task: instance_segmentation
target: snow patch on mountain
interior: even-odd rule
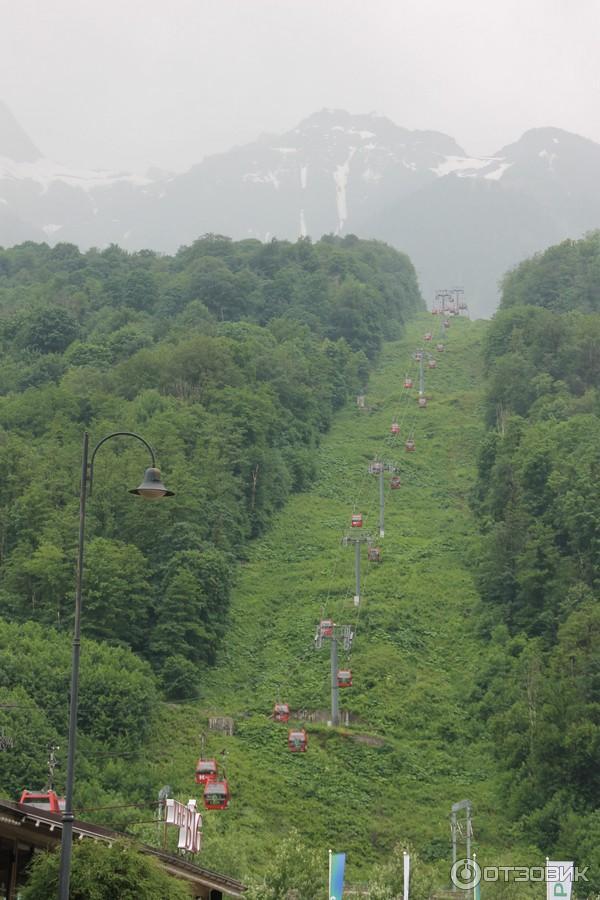
[[[336,187],[336,201],[338,217],[338,224],[337,233],[341,233],[348,216],[346,190],[351,161],[356,149],[355,147],[351,147],[349,155],[344,163],[336,168],[334,172],[334,179]]]
[[[308,233],[306,222],[305,218],[304,209],[300,209],[300,237],[307,237]]]
[[[67,168],[51,160],[44,158],[39,159],[33,162],[19,162],[6,157],[0,157],[0,180],[21,181],[32,181],[40,185],[45,193],[54,182],[59,182],[88,192],[97,188],[110,186],[116,183],[127,183],[137,186],[143,186],[151,183],[151,179],[143,176],[127,173],[118,173],[100,170],[75,169]]]
[[[554,171],[554,162],[557,158],[557,154],[548,152],[548,151],[544,149],[538,152],[539,157],[546,160],[549,171]]]
[[[270,171],[268,173],[252,172],[245,174],[241,177],[244,182],[272,184],[276,190],[280,188],[280,181],[276,172]]]
[[[502,177],[506,170],[510,168],[514,163],[512,162],[502,162],[498,167],[490,172],[483,175],[484,178],[488,180],[498,180]]]
[[[382,174],[373,170],[372,168],[368,167],[362,174],[363,180],[369,183],[375,183],[381,180]]]
[[[474,158],[451,156],[447,156],[442,163],[430,169],[436,176],[443,177],[454,172],[460,172],[464,170],[480,169],[488,165],[496,159],[494,158]]]
[[[367,140],[371,138],[375,138],[376,136],[375,132],[364,130],[352,128],[345,128],[344,126],[336,125],[330,130],[334,131],[338,131],[348,135],[359,136],[362,140]]]

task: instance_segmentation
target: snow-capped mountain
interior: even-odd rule
[[[149,248],[171,251],[207,232],[264,239],[351,233],[386,240],[411,255],[427,298],[436,287],[463,284],[473,313],[487,315],[496,307],[496,284],[506,270],[530,254],[566,237],[576,237],[600,224],[600,146],[584,138],[553,128],[535,129],[487,158],[472,158],[449,136],[433,131],[409,131],[378,115],[355,115],[339,110],[322,110],[283,135],[263,135],[254,142],[207,158],[184,174],[136,176],[122,173],[68,170],[43,158],[7,110],[0,105],[0,244],[9,245],[26,239],[73,242],[84,247],[115,242],[131,249]]]

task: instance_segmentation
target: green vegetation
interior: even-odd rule
[[[262,533],[291,492],[303,489],[313,477],[313,454],[336,409],[361,387],[384,334],[400,334],[404,319],[422,304],[409,260],[382,244],[355,239],[262,243],[208,236],[170,258],[147,252],[128,254],[116,247],[82,254],[73,245],[22,245],[0,253],[0,444],[2,511],[0,515],[0,611],[8,620],[36,622],[69,633],[71,623],[77,504],[76,483],[83,427],[95,438],[116,430],[140,431],[158,448],[166,478],[178,486],[174,501],[150,507],[133,503],[123,487],[138,482],[146,460],[137,444],[123,440],[103,447],[97,461],[94,495],[88,519],[84,629],[87,636],[128,647],[149,660],[170,697],[193,696],[199,668],[212,665],[225,628],[234,559],[244,555],[247,540]]]
[[[487,324],[453,321],[438,368],[427,376],[428,409],[420,412],[402,385],[411,354],[432,322],[431,316],[411,324],[405,340],[385,345],[368,387],[366,412],[349,405],[338,414],[318,453],[318,474],[311,490],[292,497],[264,537],[252,544],[233,593],[230,628],[216,667],[202,678],[200,704],[164,712],[162,733],[178,733],[168,762],[155,765],[156,779],[173,785],[181,798],[187,796],[207,714],[234,715],[237,729],[233,738],[208,733],[207,755],[220,756],[222,749],[234,799],[228,812],[205,814],[203,859],[205,864],[241,877],[263,871],[271,884],[273,843],[296,827],[310,851],[319,850],[324,867],[328,847],[347,851],[349,882],[369,882],[386,890],[393,876],[382,871],[399,842],[414,845],[421,859],[423,881],[439,888],[449,884],[448,815],[452,802],[469,796],[476,810],[475,847],[485,864],[541,863],[542,853],[525,841],[498,799],[502,788],[490,735],[483,726],[472,699],[490,652],[480,638],[476,616],[479,602],[471,571],[480,543],[467,498],[475,476],[476,453],[482,435],[481,350]],[[340,622],[357,622],[353,601],[353,551],[339,544],[354,509],[365,514],[365,529],[377,534],[378,485],[366,468],[376,454],[400,465],[403,488],[386,492],[386,529],[380,566],[364,564],[364,593],[351,660],[355,686],[342,694],[342,706],[358,718],[352,726],[333,729],[319,723],[308,723],[309,747],[307,754],[290,754],[286,748],[286,729],[269,718],[275,699],[288,701],[294,710],[328,708],[329,653],[314,650],[313,635],[324,610]],[[406,454],[403,441],[413,425],[418,452]],[[403,434],[400,440],[390,437],[390,423],[397,414]],[[499,897],[500,886],[485,891]]]
[[[587,313],[600,311],[600,232],[593,232],[583,240],[566,240],[524,261],[504,277],[502,285],[502,296],[501,307],[531,305],[562,313],[577,309]]]
[[[68,704],[71,659],[69,642],[56,632],[34,623],[16,624],[0,620],[0,653],[2,660],[0,675],[0,729],[13,738],[16,749],[3,755],[1,771],[2,788],[15,794],[25,787],[36,789],[46,781],[46,746],[67,732]],[[90,753],[89,770],[94,770],[94,757],[99,752],[132,753],[149,737],[151,718],[148,713],[158,702],[158,693],[150,667],[127,649],[84,641],[82,655],[79,718],[80,748],[84,756]]]
[[[189,900],[189,892],[184,884],[164,872],[153,858],[139,854],[125,844],[116,843],[109,847],[103,843],[87,842],[74,845],[69,896],[73,900],[156,900]],[[59,871],[59,852],[41,854],[33,860],[30,877],[27,886],[18,894],[23,900],[54,900],[58,893]]]
[[[494,739],[499,765],[503,768],[510,814],[543,849],[565,859],[573,857],[592,867],[591,887],[600,888],[600,780],[600,688],[597,674],[600,668],[598,593],[600,582],[600,500],[598,475],[600,468],[600,319],[597,272],[600,264],[600,234],[594,234],[582,241],[564,243],[521,265],[505,279],[504,302],[486,337],[488,433],[482,447],[474,501],[485,537],[478,581],[483,601],[482,634],[493,643],[476,695],[481,713]]]
[[[140,431],[158,447],[166,481],[178,491],[173,501],[141,507],[122,490],[141,475],[140,451],[125,442],[107,446],[99,457],[89,519],[84,618],[86,632],[76,802],[82,814],[154,843],[156,793],[166,783],[182,801],[199,793],[192,776],[208,714],[234,717],[233,737],[207,732],[206,756],[219,757],[232,788],[231,808],[205,814],[202,864],[251,882],[250,897],[278,897],[292,885],[306,898],[325,875],[328,848],[348,851],[348,880],[369,884],[372,898],[393,898],[401,888],[402,847],[416,848],[415,900],[449,884],[448,814],[452,803],[467,797],[474,803],[475,847],[482,865],[541,865],[546,854],[592,866],[588,891],[600,890],[598,612],[600,320],[592,282],[600,240],[594,235],[528,261],[506,277],[503,307],[492,324],[453,319],[436,369],[426,373],[427,410],[402,385],[415,348],[439,321],[423,314],[408,260],[379,244],[351,239],[264,245],[209,236],[171,258],[26,245],[0,253],[0,457],[1,649],[7,662],[0,673],[1,725],[17,739],[0,784],[14,796],[26,778],[42,781],[44,743],[65,733],[80,437],[84,425],[94,436],[125,427]],[[351,657],[340,651],[340,664],[352,667],[354,686],[340,695],[352,724],[335,728],[310,720],[308,753],[292,755],[286,748],[287,729],[269,717],[277,699],[302,712],[328,710],[329,653],[313,646],[317,622],[326,615],[356,631]],[[387,492],[381,565],[363,563],[363,602],[354,607],[353,549],[341,545],[352,512],[363,512],[366,532],[377,535],[378,484],[366,469],[375,456],[401,468],[402,488]],[[485,885],[485,897],[531,897],[529,887]],[[366,410],[348,400],[366,387]],[[404,439],[414,431],[417,451],[405,454]],[[148,811],[117,809],[127,803],[148,804]],[[394,417],[402,428],[399,439],[389,433]]]
[[[365,383],[370,362],[384,336],[400,335],[405,320],[422,305],[409,261],[383,245],[352,238],[270,245],[208,237],[170,259],[145,253],[128,255],[115,248],[81,254],[72,246],[23,245],[0,253],[0,344],[0,437],[2,508],[0,527],[2,638],[7,664],[2,673],[5,728],[15,741],[9,765],[0,772],[0,787],[11,795],[42,783],[46,743],[65,741],[81,430],[86,426],[94,437],[125,427],[141,431],[158,447],[166,479],[178,489],[173,503],[141,507],[122,488],[138,481],[144,464],[137,446],[118,441],[104,447],[97,461],[93,500],[89,505],[83,623],[90,640],[84,646],[76,805],[81,814],[120,827],[141,816],[118,808],[128,802],[154,803],[158,787],[170,777],[164,715],[158,717],[157,685],[172,699],[196,695],[227,631],[229,598],[238,559],[244,560],[249,540],[264,531],[290,494],[309,485],[314,476],[317,448],[337,409]],[[135,659],[132,650],[146,658],[158,676],[158,685],[147,664]],[[182,726],[174,706],[173,735]],[[189,760],[180,789],[188,791]],[[183,752],[197,744],[197,729]],[[233,281],[239,293],[226,294]],[[241,871],[239,857],[230,869]]]

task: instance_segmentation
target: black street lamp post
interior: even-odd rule
[[[105,442],[112,438],[122,436],[130,436],[143,443],[150,453],[152,465],[146,469],[142,483],[130,492],[147,499],[157,499],[167,496],[173,496],[173,492],[167,489],[161,480],[160,472],[156,467],[156,461],[153,449],[147,441],[136,433],[123,431],[111,433],[98,442],[94,448],[88,461],[89,435],[84,431],[83,443],[80,497],[78,553],[76,576],[75,613],[73,636],[68,744],[65,803],[62,819],[61,854],[59,880],[59,900],[69,900],[69,890],[72,848],[72,839],[74,815],[72,810],[74,782],[78,703],[82,590],[86,503],[87,497],[91,492],[93,481],[93,469],[96,453]]]

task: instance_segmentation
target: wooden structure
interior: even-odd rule
[[[234,720],[230,717],[225,717],[216,716],[208,718],[208,723],[209,730],[218,731],[228,735],[229,736],[233,736],[234,732]]]
[[[51,849],[60,844],[62,828],[62,815],[5,800],[0,800],[0,897],[4,900],[16,900],[19,887],[25,884],[27,866],[36,851]],[[76,819],[73,824],[73,836],[76,841],[89,840],[111,844],[120,840],[132,842],[141,853],[155,857],[163,869],[186,883],[190,892],[190,897],[199,900],[222,900],[227,897],[243,897],[246,887],[236,880],[203,868],[179,856],[161,849],[133,842],[132,837],[103,827]]]

